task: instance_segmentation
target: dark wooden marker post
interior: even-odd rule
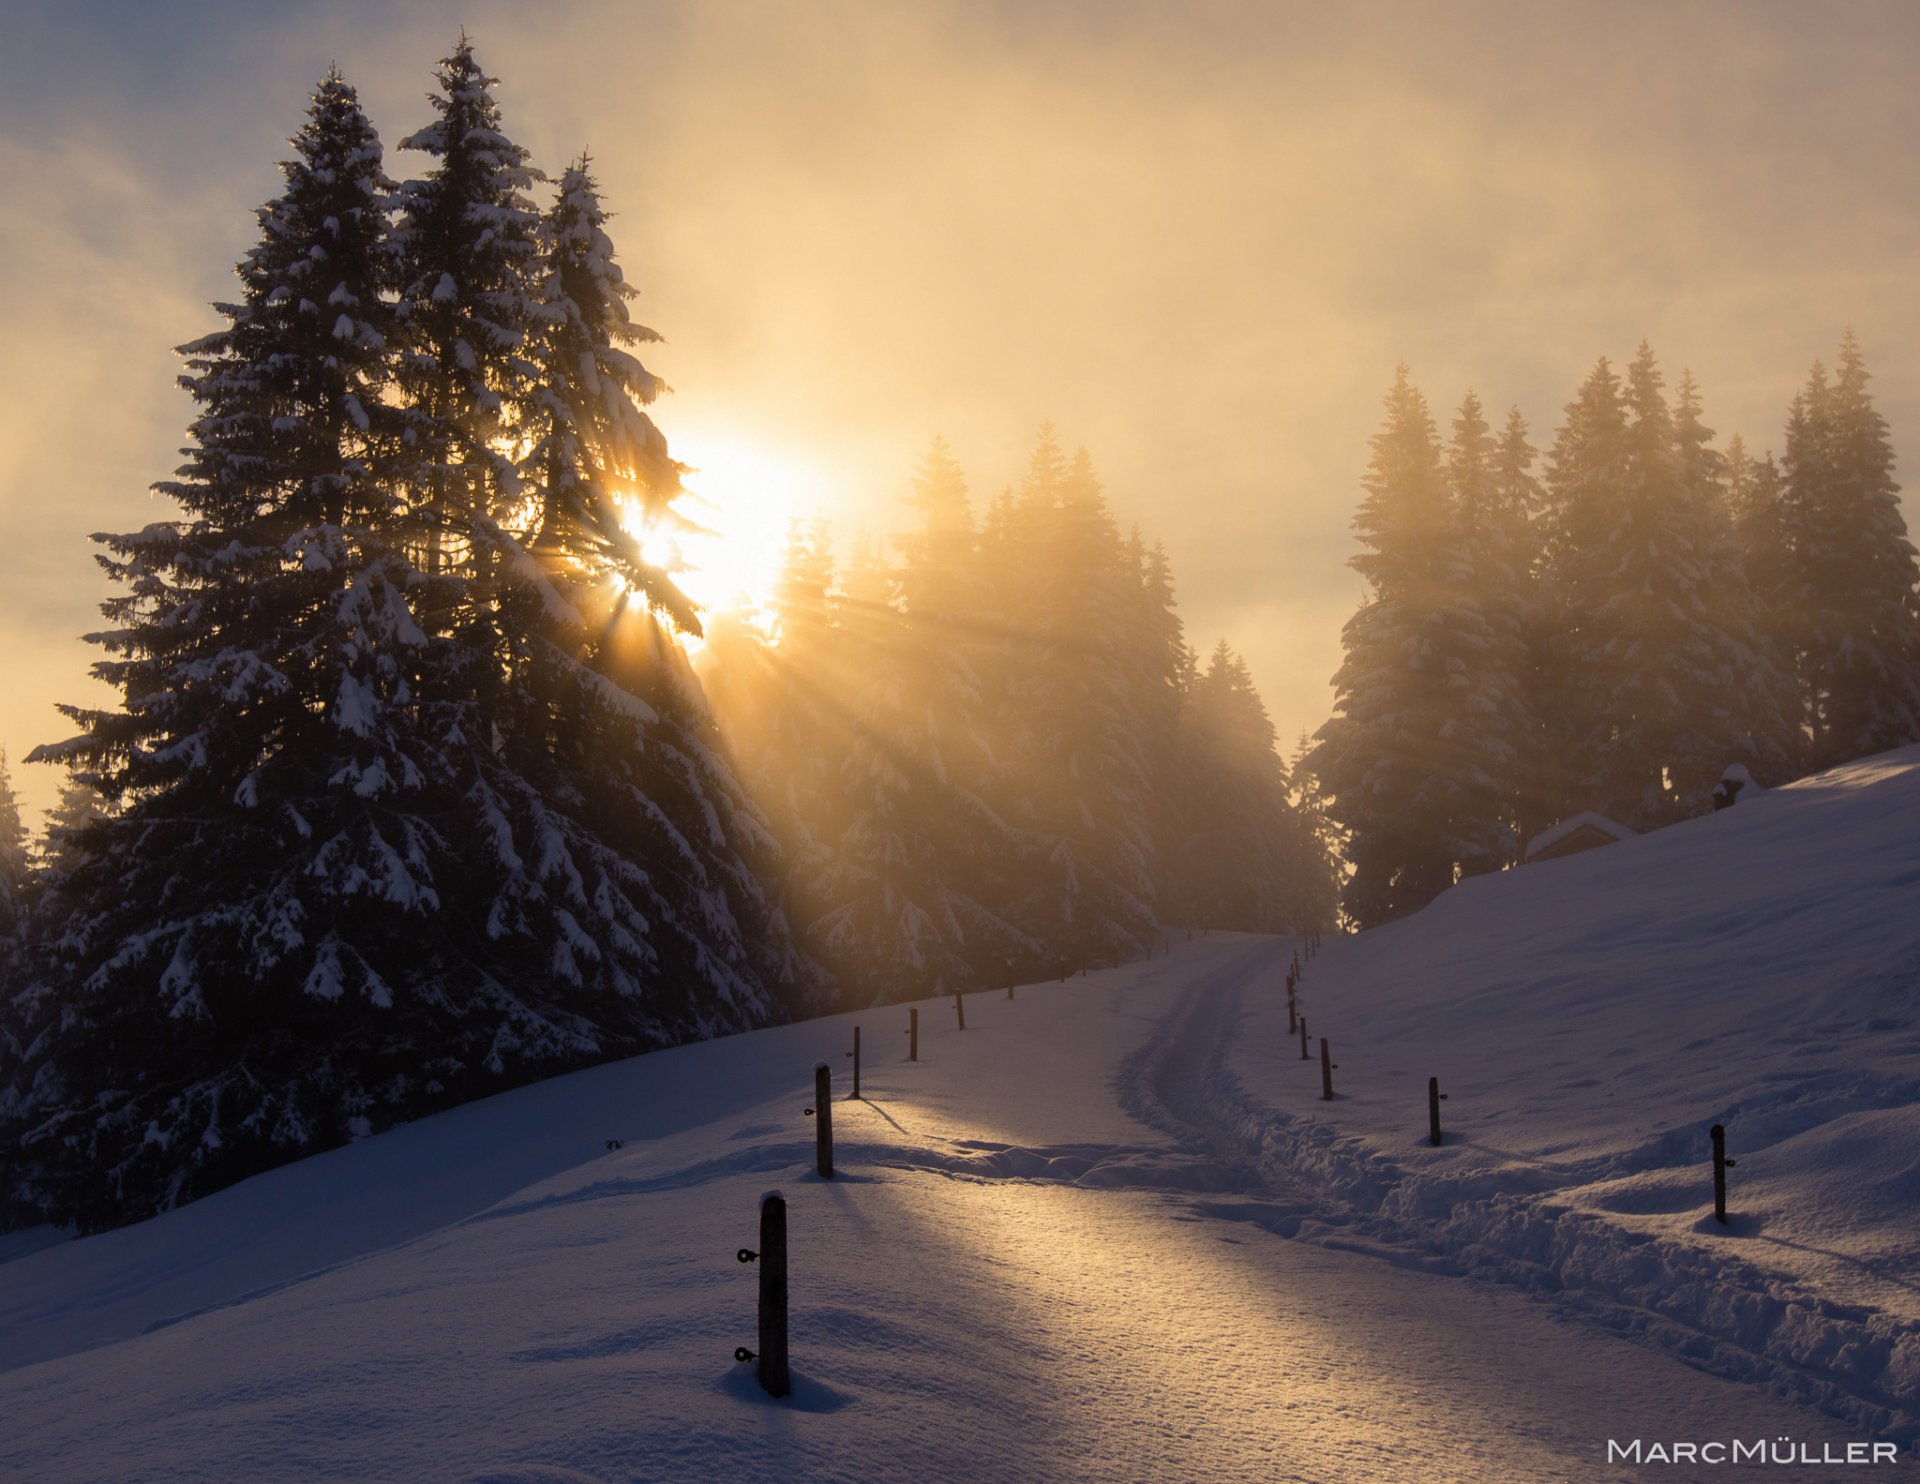
[[[856,1025],[853,1030],[853,1048],[850,1054],[853,1062],[852,1085],[850,1099],[857,1099],[861,1098],[860,1087],[861,1057],[861,1028]]]
[[[832,1139],[830,1087],[831,1073],[829,1065],[822,1061],[816,1065],[815,1075],[816,1161],[817,1172],[822,1178],[831,1179],[834,1175]]]
[[[760,1208],[758,1326],[759,1348],[756,1367],[757,1380],[769,1395],[782,1398],[790,1394],[788,1318],[788,1283],[786,1202],[778,1190],[763,1194]]]
[[[917,1007],[910,1007],[909,1013],[910,1019],[908,1032],[910,1039],[910,1047],[909,1060],[917,1063],[918,1055],[918,1012]]]
[[[956,1012],[959,1030],[964,1031],[966,1027],[964,1009],[964,1003],[960,992],[957,988],[954,994],[954,1005]]]
[[[1297,1004],[1293,988],[1289,984],[1287,1001],[1289,1016],[1289,1035],[1297,1030]]]
[[[1301,1046],[1301,1060],[1309,1059],[1307,1019],[1303,1014],[1299,1019],[1298,1027]]]
[[[1328,1040],[1323,1037],[1320,1041],[1320,1057],[1323,1086],[1323,1100],[1331,1101],[1334,1097],[1331,1074],[1334,1067],[1330,1060],[1330,1048]]]
[[[1716,1221],[1723,1225],[1729,1224],[1726,1206],[1726,1169],[1736,1162],[1725,1157],[1725,1131],[1722,1125],[1714,1124],[1710,1131],[1712,1150],[1714,1189],[1714,1213]]]
[[[1434,1147],[1442,1144],[1439,1102],[1448,1095],[1439,1092],[1437,1077],[1429,1077],[1429,1088],[1430,1142]]]

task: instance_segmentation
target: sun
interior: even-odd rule
[[[740,616],[758,624],[767,620],[784,555],[790,523],[802,513],[820,508],[826,495],[825,480],[803,457],[740,433],[681,429],[674,438],[674,456],[691,468],[684,481],[688,494],[676,508],[702,530],[677,535],[670,549],[653,553],[673,570],[679,587],[707,614]]]

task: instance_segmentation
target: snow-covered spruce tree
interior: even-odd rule
[[[397,545],[393,504],[372,470],[386,414],[381,392],[388,332],[381,148],[350,87],[334,73],[320,84],[285,169],[286,193],[260,210],[262,241],[239,265],[240,298],[220,308],[228,326],[185,349],[198,414],[179,480],[157,486],[185,515],[103,542],[102,564],[124,591],[107,602],[99,674],[123,693],[118,708],[65,707],[81,735],[33,756],[64,762],[117,806],[64,842],[31,967],[50,1019],[39,1041],[27,1145],[47,1171],[43,1197],[55,1215],[92,1227],[146,1214],[282,1160],[343,1140],[419,1107],[423,1052],[387,1034],[397,1004],[445,994],[462,969],[432,933],[442,854],[429,800],[438,764],[414,686],[424,637],[409,607],[414,569]]]
[[[1188,922],[1185,892],[1176,859],[1186,826],[1185,792],[1191,778],[1183,759],[1181,725],[1183,707],[1197,677],[1197,659],[1186,642],[1183,622],[1178,612],[1170,558],[1161,542],[1148,547],[1137,526],[1126,543],[1123,561],[1137,583],[1125,602],[1126,626],[1120,638],[1126,677],[1126,709],[1139,734],[1146,771],[1147,816],[1153,844],[1155,914],[1162,922]]]
[[[1184,795],[1186,816],[1176,873],[1181,885],[1183,917],[1194,926],[1271,933],[1294,931],[1308,924],[1305,882],[1299,880],[1304,829],[1290,802],[1286,769],[1276,749],[1276,734],[1244,663],[1222,640],[1187,693],[1180,718],[1182,750],[1189,785]]]
[[[902,553],[896,589],[904,625],[899,635],[904,701],[896,741],[920,781],[918,812],[941,859],[946,885],[945,910],[955,924],[954,950],[965,963],[967,983],[994,983],[1045,956],[1045,947],[998,907],[1009,900],[1009,884],[1035,843],[1003,820],[991,802],[992,741],[984,724],[982,677],[1001,635],[982,592],[974,526],[964,474],[944,439],[936,437],[914,473],[908,501],[918,519],[914,528],[895,541]]]
[[[1126,961],[1152,937],[1157,925],[1153,899],[1156,873],[1142,717],[1129,709],[1129,657],[1124,648],[1131,606],[1138,601],[1138,577],[1127,569],[1118,533],[1085,449],[1064,462],[1049,427],[1043,429],[1022,494],[1020,511],[1034,537],[1022,571],[1025,581],[1026,702],[1031,718],[1026,801],[1036,832],[1047,838],[1049,882],[1037,905],[1042,935],[1061,953],[1068,968]]]
[[[645,408],[662,386],[626,347],[659,338],[628,317],[633,292],[619,269],[585,159],[562,174],[556,203],[543,224],[544,266],[529,357],[538,371],[518,422],[526,442],[527,538],[499,530],[492,628],[504,665],[487,676],[476,717],[489,731],[463,731],[449,751],[480,835],[469,858],[471,899],[484,913],[489,976],[554,1023],[574,1026],[571,1039],[511,1048],[534,1064],[587,1059],[748,1028],[782,1018],[799,972],[770,882],[776,853],[766,822],[736,779],[674,631],[700,631],[692,605],[635,532],[675,533],[682,472]]]
[[[834,822],[829,858],[817,879],[801,888],[819,910],[803,924],[803,939],[816,948],[848,992],[861,999],[897,1000],[964,986],[973,980],[964,951],[973,904],[953,885],[951,864],[935,826],[946,801],[934,764],[926,753],[926,728],[920,714],[925,689],[904,617],[896,603],[895,577],[870,541],[857,542],[840,601],[835,633],[836,709],[843,718],[829,812]]]
[[[1540,578],[1543,556],[1546,492],[1533,471],[1538,455],[1530,440],[1530,429],[1518,406],[1511,408],[1493,453],[1493,510],[1504,533],[1512,565],[1521,582],[1519,614],[1521,647],[1519,712],[1526,722],[1510,772],[1505,778],[1513,801],[1516,848],[1561,818],[1563,792],[1558,785],[1547,712],[1551,688],[1545,671],[1552,634],[1552,611]]]
[[[4,748],[0,746],[0,1006],[4,1006],[18,949],[27,901],[30,867],[28,848],[29,835],[21,815]]]
[[[467,683],[477,690],[503,665],[497,623],[501,573],[511,562],[505,531],[523,513],[521,482],[511,443],[538,375],[532,333],[540,314],[533,293],[541,254],[540,220],[529,192],[539,177],[526,152],[503,132],[494,79],[483,72],[465,36],[439,67],[434,122],[403,140],[400,148],[432,157],[432,169],[398,187],[391,200],[398,287],[395,374],[402,430],[387,472],[406,504],[411,541],[431,582],[417,603],[430,630],[452,636],[461,647],[434,666],[444,677],[455,657],[470,667]]]
[[[1497,445],[1476,394],[1469,390],[1454,421],[1447,451],[1447,474],[1457,528],[1470,572],[1468,581],[1485,623],[1484,647],[1466,672],[1472,683],[1463,691],[1449,737],[1457,751],[1479,756],[1495,795],[1462,809],[1457,824],[1463,874],[1485,873],[1512,863],[1520,843],[1516,830],[1536,749],[1537,723],[1531,708],[1529,636],[1538,630],[1530,570],[1535,540],[1527,497],[1525,429],[1510,420],[1506,439]]]
[[[1866,366],[1857,341],[1849,330],[1842,341],[1836,374],[1830,385],[1818,364],[1789,421],[1786,476],[1801,671],[1811,732],[1809,762],[1817,769],[1920,739],[1920,564],[1900,510],[1886,421],[1872,403]]]
[[[1304,730],[1299,734],[1288,769],[1289,798],[1299,823],[1300,835],[1297,846],[1300,862],[1296,874],[1301,891],[1296,910],[1298,926],[1305,932],[1337,931],[1340,918],[1341,863],[1344,858],[1344,835],[1330,815],[1330,801],[1311,765],[1316,750],[1312,737]]]
[[[1728,546],[1712,486],[1698,454],[1685,452],[1650,349],[1642,344],[1623,390],[1603,359],[1580,392],[1555,447],[1550,481],[1554,494],[1553,531],[1544,580],[1558,620],[1549,662],[1556,687],[1553,722],[1572,767],[1567,808],[1596,808],[1643,829],[1700,811],[1723,766],[1736,759],[1777,771],[1778,720],[1756,730],[1747,719],[1756,712],[1775,717],[1773,681],[1761,673],[1751,633],[1751,605],[1734,589],[1740,574],[1722,557]]]
[[[1672,410],[1683,498],[1676,514],[1691,523],[1702,556],[1707,640],[1714,680],[1731,682],[1728,726],[1707,728],[1695,757],[1670,766],[1676,787],[1697,806],[1703,792],[1709,792],[1728,763],[1746,764],[1755,777],[1771,787],[1792,778],[1798,747],[1798,701],[1792,667],[1777,646],[1747,568],[1731,502],[1729,458],[1712,447],[1713,431],[1704,425],[1701,395],[1690,373],[1683,371]],[[1713,748],[1718,741],[1727,747],[1717,758]]]
[[[1788,514],[1780,472],[1771,452],[1756,461],[1738,434],[1729,441],[1725,456],[1725,497],[1734,530],[1739,560],[1755,607],[1756,626],[1773,669],[1790,689],[1782,705],[1789,765],[1787,776],[1760,779],[1769,785],[1785,781],[1797,767],[1805,748],[1805,702],[1798,680],[1795,618],[1796,606]]]
[[[1512,757],[1486,726],[1488,695],[1512,691],[1479,596],[1473,589],[1473,570],[1447,486],[1437,434],[1425,401],[1401,367],[1385,400],[1386,423],[1376,436],[1355,526],[1365,550],[1351,561],[1373,590],[1342,633],[1347,656],[1336,675],[1335,714],[1321,729],[1312,768],[1329,797],[1332,816],[1348,834],[1352,873],[1343,895],[1348,916],[1362,928],[1413,912],[1454,882],[1457,869],[1505,849],[1501,776]]]

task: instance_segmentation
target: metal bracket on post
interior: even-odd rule
[[[1735,1160],[1725,1157],[1725,1131],[1722,1125],[1714,1124],[1710,1131],[1712,1150],[1714,1185],[1714,1213],[1716,1221],[1723,1225],[1729,1224],[1726,1206],[1726,1169],[1735,1165]]]

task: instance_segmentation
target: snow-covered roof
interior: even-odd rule
[[[1585,828],[1597,829],[1616,840],[1632,838],[1638,833],[1633,829],[1594,811],[1586,811],[1566,818],[1535,836],[1528,842],[1524,853],[1526,858],[1531,858]]]

